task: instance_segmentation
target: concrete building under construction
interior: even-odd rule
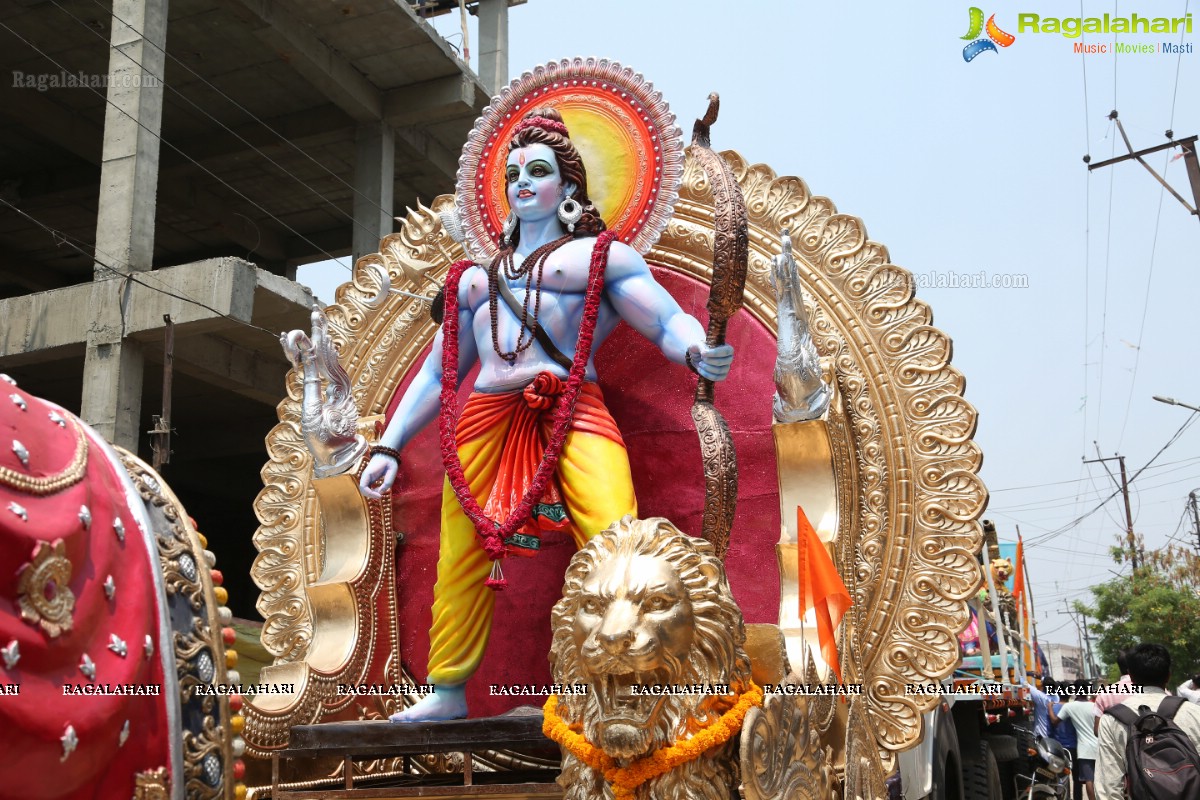
[[[306,326],[313,295],[294,281],[298,265],[373,251],[393,227],[393,210],[452,191],[460,148],[476,116],[506,77],[507,8],[525,0],[476,0],[465,5],[479,17],[479,76],[422,17],[460,8],[458,3],[430,0],[0,0],[0,368],[26,389],[76,411],[106,437],[150,460],[155,420],[169,408],[170,461],[162,470],[219,555],[235,615],[252,618],[258,590],[248,579],[264,436],[274,424],[288,366],[276,338],[280,331]],[[170,395],[164,396],[164,362],[171,365]]]

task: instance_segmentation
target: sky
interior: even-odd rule
[[[804,179],[813,193],[831,198],[840,211],[863,219],[870,238],[888,247],[892,262],[915,273],[937,326],[954,340],[953,365],[967,377],[966,397],[980,412],[976,439],[984,454],[983,478],[992,495],[985,517],[997,522],[1002,541],[1024,536],[1041,640],[1075,645],[1078,636],[1064,603],[1091,598],[1088,588],[1122,571],[1106,553],[1125,526],[1120,496],[1076,526],[1063,528],[1111,494],[1115,486],[1101,464],[1084,465],[1081,459],[1124,454],[1130,476],[1148,462],[1192,414],[1150,399],[1163,394],[1200,407],[1195,330],[1200,222],[1134,161],[1088,173],[1083,156],[1097,162],[1126,151],[1108,115],[1115,108],[1136,150],[1162,144],[1168,127],[1180,138],[1200,133],[1200,54],[1112,54],[1113,34],[1089,34],[1074,40],[1055,33],[1018,31],[1018,13],[1048,17],[1196,16],[1192,34],[1119,36],[1121,44],[1179,43],[1200,51],[1200,5],[1186,0],[1072,3],[1038,0],[980,8],[1016,41],[965,62],[970,3],[810,2],[766,0],[751,3],[612,0],[531,0],[509,12],[511,76],[541,63],[573,56],[605,57],[636,68],[661,90],[686,132],[712,90],[722,95],[713,145]],[[1196,539],[1182,514],[1189,491],[1200,488],[1200,426],[1192,426],[1131,485],[1132,516],[1148,547]],[[348,273],[329,264],[301,269],[300,278],[327,300]],[[1182,159],[1169,161],[1175,150],[1146,158],[1193,205]],[[982,273],[1008,288],[937,288],[950,273]],[[432,21],[443,37],[460,45],[458,15]],[[1108,44],[1110,53],[1075,54],[1073,43]]]

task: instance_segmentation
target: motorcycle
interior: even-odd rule
[[[1031,764],[1034,768],[1032,775],[1018,775],[1018,782],[1028,782],[1028,787],[1020,787],[1019,797],[1029,800],[1036,798],[1052,798],[1062,800],[1071,796],[1071,756],[1062,744],[1052,738],[1036,735],[1034,741],[1034,746],[1028,749]]]

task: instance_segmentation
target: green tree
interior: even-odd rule
[[[1076,603],[1077,609],[1096,620],[1095,631],[1098,636],[1098,652],[1103,661],[1114,665],[1118,652],[1144,642],[1156,642],[1165,645],[1171,653],[1173,681],[1179,682],[1200,671],[1200,557],[1191,549],[1172,544],[1162,549],[1142,552],[1139,568],[1093,588],[1094,602],[1091,606]],[[1117,564],[1130,561],[1130,550],[1115,546],[1111,552]]]

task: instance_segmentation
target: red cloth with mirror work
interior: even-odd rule
[[[137,773],[170,766],[171,758],[159,631],[158,593],[152,576],[158,562],[127,503],[124,487],[95,436],[70,414],[3,382],[0,391],[0,509],[0,657],[0,684],[20,694],[0,694],[0,749],[6,765],[0,796],[25,799],[133,797]],[[86,472],[72,485],[41,495],[25,483],[67,472],[82,442],[87,448]],[[148,694],[120,695],[73,694],[77,691],[92,692],[103,687],[131,686]],[[86,654],[95,670],[94,681],[80,668]],[[111,646],[114,635],[126,647],[124,656]],[[77,742],[69,753],[69,725]],[[146,637],[150,636],[154,651],[147,656]],[[13,664],[13,642],[19,655]],[[17,453],[27,453],[27,465]],[[121,735],[128,720],[128,736]]]

